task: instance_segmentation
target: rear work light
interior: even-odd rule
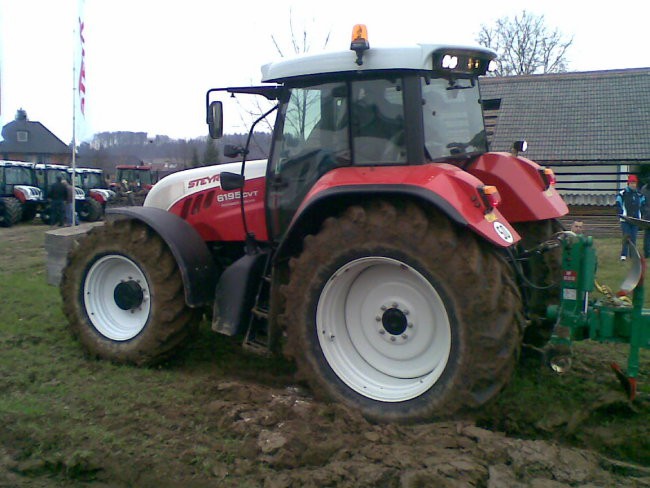
[[[486,185],[484,186],[478,187],[478,191],[481,196],[483,203],[485,205],[487,212],[495,208],[500,204],[501,200],[500,194],[495,186]]]
[[[556,177],[553,170],[549,168],[539,168],[538,171],[541,177],[544,184],[545,191],[556,184]]]

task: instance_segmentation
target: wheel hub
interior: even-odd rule
[[[404,312],[397,308],[389,308],[382,314],[381,321],[384,328],[388,333],[395,336],[404,334],[408,326],[408,321]]]
[[[144,299],[144,294],[141,286],[135,280],[121,281],[114,289],[114,299],[117,306],[123,310],[131,310],[139,307],[142,303]]]

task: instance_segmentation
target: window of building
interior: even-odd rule
[[[17,141],[20,142],[28,142],[29,138],[29,133],[30,132],[21,130],[22,131],[17,131]]]

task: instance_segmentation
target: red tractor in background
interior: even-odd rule
[[[109,209],[114,219],[90,232],[70,254],[60,287],[70,328],[91,355],[122,363],[145,364],[157,363],[175,351],[198,323],[202,314],[209,310],[215,332],[240,336],[248,349],[281,352],[297,360],[298,373],[318,396],[344,403],[372,419],[382,421],[410,421],[449,416],[463,409],[479,407],[495,397],[512,375],[522,344],[542,345],[550,338],[553,325],[546,318],[546,306],[559,300],[560,251],[548,243],[568,209],[554,188],[554,174],[526,158],[488,151],[478,78],[485,74],[496,53],[488,49],[425,44],[402,48],[370,48],[362,27],[348,51],[311,55],[264,65],[262,86],[211,89],[206,96],[207,120],[212,138],[223,134],[223,103],[218,96],[258,95],[277,103],[252,125],[276,111],[273,143],[269,161],[246,161],[248,147],[225,147],[226,156],[242,155],[242,162],[187,170],[165,177],[150,190],[143,207]]]

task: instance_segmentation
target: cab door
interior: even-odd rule
[[[351,163],[349,142],[347,88],[343,81],[316,85],[290,88],[285,101],[280,105],[268,177],[267,198],[267,206],[269,214],[269,233],[272,239],[280,240],[286,231],[292,219],[305,196],[322,175],[337,167],[346,166]]]

